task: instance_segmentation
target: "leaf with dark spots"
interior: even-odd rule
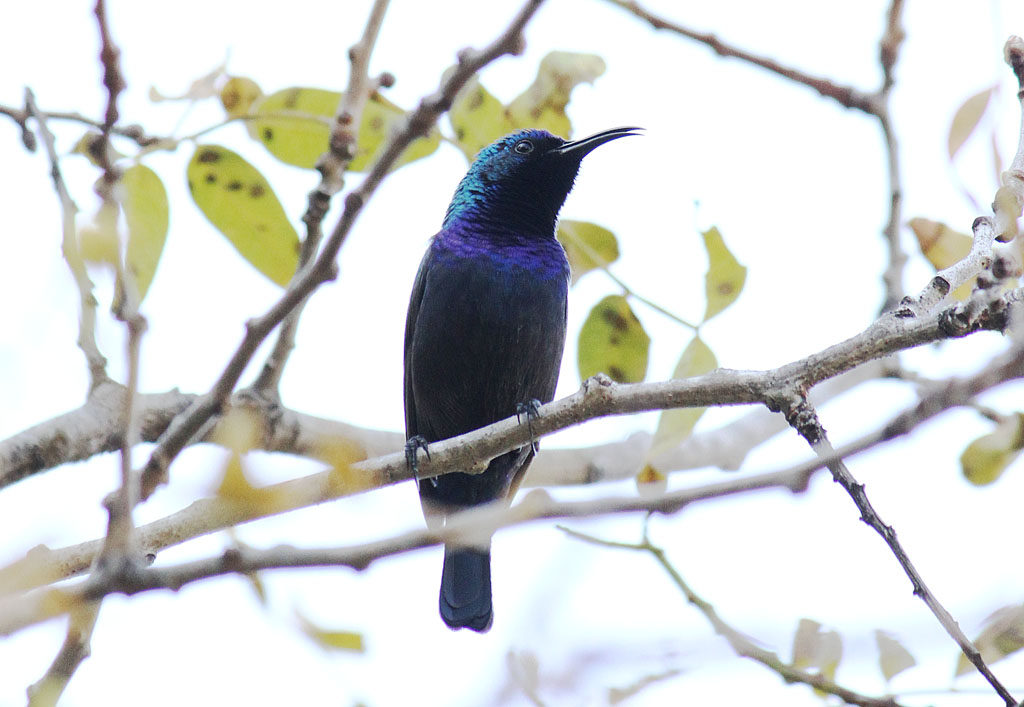
[[[633,313],[625,296],[611,295],[601,300],[590,312],[581,329],[578,340],[578,371],[582,381],[602,371],[618,382],[640,382],[645,378],[648,364],[650,339],[640,322]]]

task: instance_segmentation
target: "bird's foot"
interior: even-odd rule
[[[527,425],[530,437],[530,444],[532,449],[535,454],[539,451],[539,447],[533,427],[533,421],[539,417],[539,409],[541,405],[540,401],[536,399],[532,399],[526,402],[520,403],[516,407],[517,421],[521,423],[521,416],[525,415],[527,420]]]
[[[407,440],[405,444],[405,456],[407,465],[415,479],[419,481],[419,474],[417,452],[422,448],[429,462],[430,454],[426,439],[420,435],[415,435]],[[436,480],[432,478],[431,480],[436,486]]]

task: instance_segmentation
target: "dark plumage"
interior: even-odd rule
[[[570,143],[541,130],[524,130],[502,138],[481,151],[457,189],[439,233],[431,241],[415,279],[406,322],[404,394],[407,437],[432,442],[466,433],[513,415],[525,403],[550,401],[554,395],[565,338],[569,264],[555,236],[556,217],[572,187],[582,159],[594,148],[616,138],[635,134],[636,128],[618,128]],[[534,454],[533,448],[524,446],[493,459],[482,474],[452,473],[418,483],[421,500],[428,521],[468,507],[512,498]],[[492,623],[489,539],[479,547],[446,545],[440,596],[440,614],[449,627],[486,631]]]

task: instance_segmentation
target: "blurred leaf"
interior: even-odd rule
[[[236,153],[218,145],[198,145],[187,169],[188,184],[195,203],[216,228],[220,230],[246,260],[276,284],[285,286],[295,272],[298,261],[299,240],[297,234],[268,182],[259,171]]]
[[[226,63],[222,63],[206,74],[196,79],[184,93],[175,95],[164,94],[151,85],[149,92],[149,100],[155,103],[165,101],[172,101],[185,100],[192,101],[210,98],[218,94],[216,86],[226,70]]]
[[[267,594],[265,585],[262,579],[261,573],[255,572],[247,572],[244,576],[253,590],[260,605],[267,608]]]
[[[93,166],[101,167],[102,163],[100,159],[100,148],[102,144],[101,134],[93,129],[88,129],[74,145],[71,150],[71,154],[78,154],[84,156]],[[107,158],[110,163],[114,163],[126,157],[125,153],[120,152],[116,149],[111,141],[107,141]]]
[[[233,406],[220,418],[211,435],[211,441],[230,450],[243,454],[257,447],[263,432],[263,428],[258,414],[251,409],[243,406]]]
[[[651,459],[675,447],[690,436],[695,425],[706,409],[702,407],[662,410],[650,449],[647,456]],[[684,350],[672,374],[672,379],[684,379],[709,372],[718,366],[717,360],[713,352],[699,336],[695,336]]]
[[[578,341],[578,369],[581,381],[603,371],[614,380],[623,383],[641,382],[645,378],[648,362],[650,338],[631,309],[625,297],[618,295],[610,295],[601,300],[590,312],[581,329]]]
[[[526,694],[531,697],[534,703],[539,703],[537,692],[540,686],[539,665],[538,657],[534,652],[527,650],[509,650],[506,655],[506,662],[510,679]]]
[[[123,172],[120,182],[122,198],[121,202],[128,230],[128,238],[125,251],[125,269],[132,273],[139,302],[143,301],[155,274],[167,236],[169,220],[169,209],[167,192],[159,176],[150,168],[137,163]]]
[[[1008,606],[995,611],[986,621],[986,625],[974,641],[974,645],[979,651],[984,662],[989,665],[993,664],[1024,647],[1024,606]],[[961,653],[958,658],[955,675],[956,677],[975,670],[974,665]]]
[[[250,122],[250,133],[263,144],[270,153],[283,162],[303,168],[314,168],[318,160],[328,149],[330,129],[343,94],[316,88],[294,87],[273,93],[256,102],[252,109],[252,113],[269,116]],[[405,112],[379,94],[373,93],[365,105],[357,136],[358,147],[357,154],[348,167],[349,171],[357,172],[366,171],[374,163],[391,133],[405,118]],[[436,150],[440,142],[440,134],[435,126],[427,137],[414,140],[395,164],[395,168],[429,155]]]
[[[810,670],[816,669],[818,673],[829,679],[833,680],[842,656],[842,644],[841,639],[835,631],[821,632],[821,626],[818,622],[808,619],[801,619],[794,637],[793,650],[793,666],[799,669]]]
[[[599,55],[554,51],[545,56],[541,62],[534,83],[509,104],[507,111],[516,129],[530,127],[543,129],[567,139],[571,132],[571,124],[565,110],[573,88],[583,82],[591,83],[605,71],[605,62]]]
[[[970,251],[973,240],[970,236],[954,230],[943,223],[918,217],[910,220],[908,224],[916,236],[922,253],[937,271],[947,268],[965,258]],[[976,278],[972,278],[952,292],[952,296],[959,301],[966,300],[974,286]]]
[[[990,484],[997,480],[1011,463],[1016,460],[1024,446],[1024,415],[1019,413],[1009,416],[996,426],[992,432],[985,434],[971,442],[960,456],[961,469],[964,476],[970,483],[980,486]]]
[[[350,465],[368,458],[366,450],[359,442],[341,437],[332,437],[318,442],[314,456],[330,465],[330,483],[337,493],[343,493],[347,495],[371,488],[374,484],[374,480],[371,476],[364,473],[356,473]]]
[[[470,161],[474,159],[479,150],[505,135],[514,131],[515,127],[508,116],[502,103],[487,90],[475,75],[457,94],[448,113],[448,117],[456,139],[456,143]]]
[[[739,295],[744,285],[747,271],[746,267],[740,264],[728,249],[717,227],[713,227],[702,234],[709,261],[709,267],[705,276],[706,308],[703,321],[707,321],[729,306]]]
[[[635,478],[639,494],[643,497],[648,497],[660,495],[666,491],[667,487],[667,475],[647,463]]]
[[[592,270],[609,264],[617,260],[620,254],[615,234],[606,228],[588,222],[569,220],[560,220],[556,235],[566,252],[571,268],[572,285],[576,283],[581,277]]]
[[[981,91],[965,100],[957,110],[952,121],[948,136],[948,153],[951,161],[977,127],[981,120],[989,103],[994,89],[990,87]]]
[[[260,87],[253,79],[245,77],[231,77],[220,90],[220,98],[222,106],[229,117],[233,118],[248,114],[253,104],[264,95]]]
[[[120,239],[117,226],[120,211],[116,203],[109,201],[101,204],[97,210],[91,222],[80,227],[78,231],[78,242],[80,254],[84,260],[96,264],[117,266],[121,259],[120,246]]]
[[[875,638],[879,653],[879,666],[887,682],[891,680],[894,676],[917,664],[912,654],[895,638],[882,630],[875,630]]]
[[[250,502],[258,499],[258,489],[251,484],[244,471],[241,454],[233,450],[229,456],[224,466],[221,480],[216,493],[220,497],[238,501]]]
[[[325,629],[311,620],[296,609],[295,614],[303,632],[322,648],[326,649],[360,653],[365,652],[363,635],[357,632],[342,630]]]

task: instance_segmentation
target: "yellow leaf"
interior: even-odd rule
[[[842,644],[840,636],[834,631],[821,632],[821,626],[818,622],[808,619],[801,619],[794,637],[793,648],[793,667],[800,669],[811,670],[816,669],[818,673],[827,678],[833,680],[842,656]]]
[[[952,121],[948,136],[948,153],[951,161],[956,154],[977,127],[981,120],[989,103],[994,88],[987,88],[966,99],[957,110]]]
[[[456,143],[470,161],[474,159],[479,150],[505,135],[514,131],[515,127],[507,115],[504,106],[474,76],[457,94],[448,113],[448,117],[456,139]]]
[[[241,455],[237,452],[231,452],[225,464],[220,484],[217,489],[217,495],[223,498],[248,502],[254,500],[258,494],[258,489],[251,484],[244,471]]]
[[[601,300],[590,312],[581,329],[578,341],[578,368],[581,379],[586,379],[602,371],[615,380],[624,383],[635,383],[643,380],[647,371],[650,339],[640,322],[631,309],[625,297],[618,295],[610,295]]]
[[[979,651],[983,660],[989,665],[1002,659],[1024,647],[1024,606],[1008,606],[995,611],[986,621],[986,625],[974,641],[974,645]],[[961,653],[958,658],[955,675],[959,676],[975,670],[974,665]]]
[[[252,106],[263,94],[261,89],[255,81],[246,77],[231,77],[220,90],[220,99],[223,107],[228,116],[232,118],[248,114]]]
[[[875,630],[875,638],[879,653],[879,666],[887,682],[891,680],[894,676],[917,664],[912,654],[895,638],[882,630]]]
[[[565,250],[571,267],[572,284],[576,283],[583,275],[597,268],[605,266],[617,260],[620,254],[617,240],[615,234],[607,229],[592,223],[572,220],[560,220],[556,236]]]
[[[639,472],[635,478],[639,494],[643,497],[650,497],[659,495],[665,492],[667,488],[667,475],[648,464]]]
[[[270,94],[253,105],[252,113],[269,116],[250,122],[250,132],[277,158],[285,163],[304,168],[314,168],[320,156],[327,152],[331,126],[343,94],[316,88],[294,87]],[[357,154],[348,167],[350,171],[358,172],[365,171],[373,165],[391,133],[405,118],[405,111],[378,94],[371,95],[365,106],[357,135]],[[427,136],[413,141],[395,164],[395,168],[429,155],[436,150],[440,142],[440,133],[435,127]]]
[[[690,436],[695,425],[706,409],[702,407],[664,410],[661,414],[647,459],[653,458],[676,446]],[[684,350],[672,375],[673,379],[682,379],[707,373],[717,367],[717,360],[713,352],[699,336],[695,336]]]
[[[128,230],[128,239],[125,251],[125,267],[134,277],[136,293],[140,302],[145,297],[156,271],[167,236],[169,219],[169,209],[167,192],[159,176],[150,168],[137,163],[124,171],[120,181],[122,198],[121,202]]]
[[[321,647],[325,649],[340,650],[351,652],[363,653],[365,649],[363,637],[360,633],[351,631],[326,629],[315,623],[296,609],[295,614],[303,632]]]
[[[990,484],[996,481],[1009,466],[1019,456],[1024,445],[1024,416],[1018,413],[1009,417],[997,425],[994,430],[972,441],[961,454],[960,461],[963,475],[971,483],[978,486]]]
[[[195,203],[216,228],[221,231],[244,258],[269,279],[281,286],[286,285],[297,268],[299,244],[298,236],[268,182],[258,170],[236,153],[218,145],[198,145],[188,166],[187,173],[189,188]]]
[[[287,490],[279,488],[270,488],[253,485],[247,474],[243,454],[237,451],[231,451],[225,462],[219,483],[215,491],[215,495],[242,508],[247,515],[273,514],[283,509],[289,500]]]
[[[507,113],[516,128],[540,128],[567,139],[571,132],[571,125],[565,110],[573,88],[583,82],[591,83],[605,71],[605,61],[598,55],[555,51],[542,58],[534,83],[508,105]]]
[[[747,268],[739,263],[728,249],[717,227],[713,227],[702,234],[709,261],[709,268],[705,276],[706,294],[706,310],[702,321],[707,321],[729,306],[739,295],[745,282]]]
[[[257,447],[259,439],[263,435],[263,430],[259,416],[252,410],[242,406],[236,406],[229,409],[219,420],[211,435],[213,442],[233,451],[243,454]]]
[[[916,236],[922,253],[937,271],[944,269],[963,259],[971,250],[972,238],[951,228],[943,223],[919,217],[910,220],[908,224]],[[960,301],[966,300],[975,285],[976,278],[972,278],[952,292],[952,297]]]
[[[103,202],[98,209],[91,223],[82,226],[78,232],[78,240],[79,250],[82,258],[91,263],[116,266],[120,260],[120,239],[117,227],[119,215],[119,208],[114,202]]]

